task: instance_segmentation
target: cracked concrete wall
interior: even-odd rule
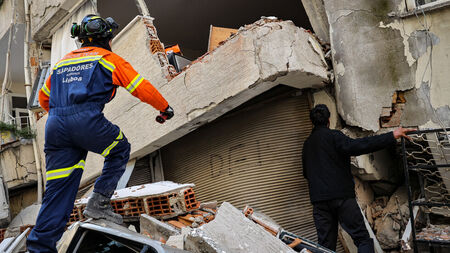
[[[78,7],[83,5],[88,0],[33,0],[30,7],[31,21],[31,32],[32,38],[36,41],[44,41],[50,38],[54,29],[59,28],[58,25],[63,21],[68,19],[71,15]]]
[[[415,69],[415,80],[414,87],[405,93],[406,104],[401,120],[402,124],[407,125],[420,126],[433,128],[440,127],[450,127],[450,87],[449,83],[450,77],[450,71],[448,71],[448,64],[450,60],[450,8],[446,7],[430,12],[426,12],[426,24],[422,15],[419,15],[420,20],[414,15],[392,23],[389,26],[402,32],[404,48],[404,53],[407,57],[409,65]],[[429,33],[424,33],[424,28],[421,23],[429,27]]]
[[[390,107],[392,96],[395,91],[411,89],[414,83],[413,69],[408,65],[404,51],[403,39],[399,31],[379,24],[392,22],[386,14],[396,10],[398,1],[379,0],[341,1],[324,0],[325,6],[330,25],[330,34],[335,76],[336,96],[339,113],[347,124],[361,127],[367,130],[375,131],[379,130],[379,116],[383,107]]]
[[[396,17],[388,14],[405,12],[403,1],[374,0],[350,1],[340,1],[324,0],[326,12],[330,23],[330,34],[332,50],[338,111],[347,124],[375,132],[380,129],[380,118],[383,108],[393,107],[392,96],[397,91],[405,91],[405,108],[397,125],[438,127],[438,117],[446,126],[450,126],[450,112],[449,103],[450,89],[448,85],[450,74],[446,66],[449,61],[450,37],[449,29],[450,15],[450,8],[444,8],[431,12],[427,12],[426,22],[430,29],[429,33],[424,33],[423,16],[418,20],[415,15],[404,18]],[[433,55],[431,63],[433,76],[430,84],[429,57],[431,48],[433,48]]]
[[[57,24],[56,18],[53,22],[49,22],[55,15],[61,18],[68,13],[58,13],[60,5],[66,0],[32,0],[30,7],[31,29],[31,33],[33,38],[41,38],[39,39],[34,39],[39,41],[44,36],[37,33],[42,32],[42,28],[47,27],[51,27]]]
[[[237,34],[215,50],[197,60],[189,67],[169,82],[165,79],[161,79],[161,69],[151,65],[161,65],[149,55],[148,37],[142,35],[147,34],[147,29],[141,22],[136,22],[135,30],[131,29],[123,30],[125,43],[113,44],[113,50],[131,63],[141,75],[153,82],[175,110],[175,117],[162,125],[155,122],[157,111],[132,96],[124,89],[119,89],[115,99],[104,108],[105,116],[120,127],[131,143],[131,158],[143,156],[175,140],[220,116],[256,96],[279,84],[289,85],[297,88],[322,87],[328,79],[327,65],[317,41],[307,32],[288,21],[261,20],[240,30]],[[82,185],[100,174],[103,160],[99,155],[89,153],[82,181]],[[43,145],[43,136],[46,117],[38,121],[38,138],[41,148]],[[133,36],[128,35],[133,30]]]
[[[5,149],[0,153],[0,167],[4,182],[5,182],[9,190],[18,187],[28,184],[37,182],[37,177],[35,161],[34,156],[33,149],[31,144],[18,144]]]

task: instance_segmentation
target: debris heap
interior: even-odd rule
[[[146,214],[155,217],[164,219],[174,217],[191,211],[199,208],[200,203],[195,199],[194,184],[178,184],[168,181],[164,181],[155,183],[129,187],[115,191],[111,199],[111,204],[115,212],[123,216],[125,219],[136,218],[143,214]],[[70,216],[69,224],[87,219],[82,215],[87,203],[88,198],[83,198],[75,201],[75,205]]]

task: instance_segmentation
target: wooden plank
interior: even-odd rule
[[[228,39],[231,35],[236,34],[238,30],[229,28],[217,27],[211,25],[210,28],[210,33],[208,47],[208,51],[212,51],[220,45],[220,43]]]

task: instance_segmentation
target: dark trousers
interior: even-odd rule
[[[99,110],[94,107],[87,110],[76,113],[72,111],[56,113],[51,112],[46,124],[45,140],[46,166],[46,189],[40,211],[37,218],[36,224],[27,239],[27,247],[30,252],[56,252],[56,242],[61,238],[73,208],[80,181],[85,165],[85,161],[88,151],[94,152],[105,157],[103,171],[96,181],[94,191],[108,197],[112,195],[129,159],[130,145],[120,129],[107,120]]]
[[[335,251],[336,247],[338,232],[338,222],[346,232],[350,234],[355,244],[358,248],[358,252],[369,253],[374,252],[373,240],[370,236],[365,226],[364,220],[359,207],[354,197],[347,199],[340,199],[317,202],[313,203],[313,215],[318,237],[318,243],[323,246]]]

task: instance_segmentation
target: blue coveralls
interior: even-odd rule
[[[142,82],[141,78],[130,65],[116,55],[107,57],[103,55],[112,53],[103,49],[93,47],[73,52],[71,56],[56,64],[47,83],[43,88],[43,92],[49,96],[50,109],[45,131],[46,176],[47,180],[45,193],[40,211],[34,228],[27,239],[27,247],[30,252],[56,252],[56,244],[64,231],[73,208],[88,151],[94,152],[105,157],[104,167],[101,175],[95,182],[94,191],[108,197],[112,195],[129,159],[130,145],[125,136],[118,127],[107,120],[102,113],[105,104],[113,98],[117,87],[113,82],[123,82],[122,86],[136,96],[135,90]],[[119,63],[127,68],[119,72],[115,70]],[[49,87],[51,83],[51,96]]]

